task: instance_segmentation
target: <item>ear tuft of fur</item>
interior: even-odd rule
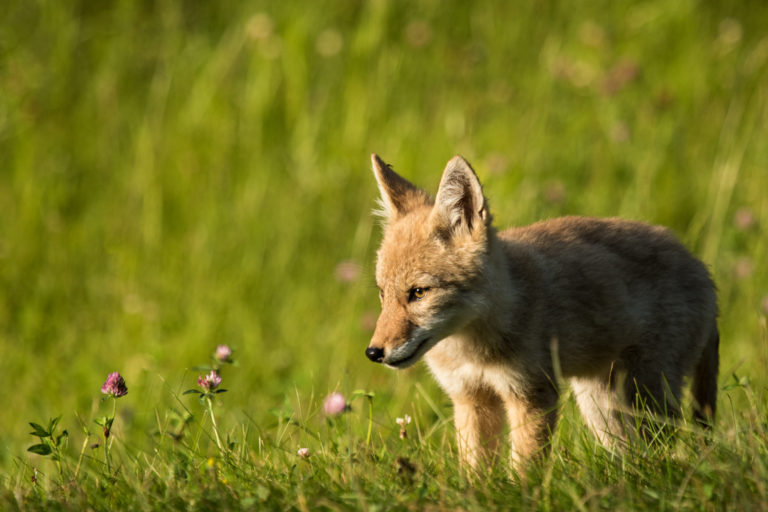
[[[381,197],[376,200],[376,205],[372,211],[372,214],[383,222],[385,222],[389,220],[392,214],[390,210],[389,206],[385,200]]]

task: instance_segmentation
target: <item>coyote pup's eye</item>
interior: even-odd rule
[[[422,299],[426,294],[429,288],[415,287],[417,288],[412,288],[409,292],[409,302],[410,302]]]

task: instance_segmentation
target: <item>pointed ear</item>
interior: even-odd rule
[[[380,203],[380,208],[376,213],[382,216],[385,220],[390,220],[405,214],[418,204],[426,204],[429,200],[426,193],[393,171],[390,166],[381,160],[375,153],[371,155],[373,171],[381,194]]]
[[[446,166],[440,183],[431,217],[435,229],[450,236],[460,233],[471,234],[480,227],[487,227],[491,222],[491,216],[478,178],[468,162],[460,156],[455,156]]]

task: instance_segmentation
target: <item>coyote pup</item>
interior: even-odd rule
[[[371,159],[380,191],[385,228],[375,270],[382,308],[366,357],[400,370],[424,358],[435,377],[453,401],[460,459],[472,466],[494,454],[506,419],[510,427],[512,464],[518,468],[545,448],[556,422],[558,394],[555,367],[570,382],[586,422],[604,445],[626,437],[624,412],[640,406],[670,417],[678,416],[683,378],[691,372],[695,418],[702,424],[711,424],[715,415],[719,341],[715,287],[705,266],[688,252],[667,229],[627,220],[565,217],[498,232],[491,225],[492,218],[478,178],[463,157],[455,156],[446,166],[435,199],[394,172],[375,154]]]

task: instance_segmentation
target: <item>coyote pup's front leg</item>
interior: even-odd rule
[[[510,394],[504,400],[510,427],[510,459],[513,467],[519,471],[523,469],[526,462],[547,453],[549,449],[549,441],[557,420],[557,407],[558,395],[552,384],[546,383],[534,392],[521,396]]]
[[[505,422],[505,417],[503,403],[500,397],[491,390],[479,390],[471,394],[467,393],[452,396],[454,411],[454,423],[457,433],[457,443],[460,459],[464,463],[476,470],[482,461],[491,462],[495,456]]]

